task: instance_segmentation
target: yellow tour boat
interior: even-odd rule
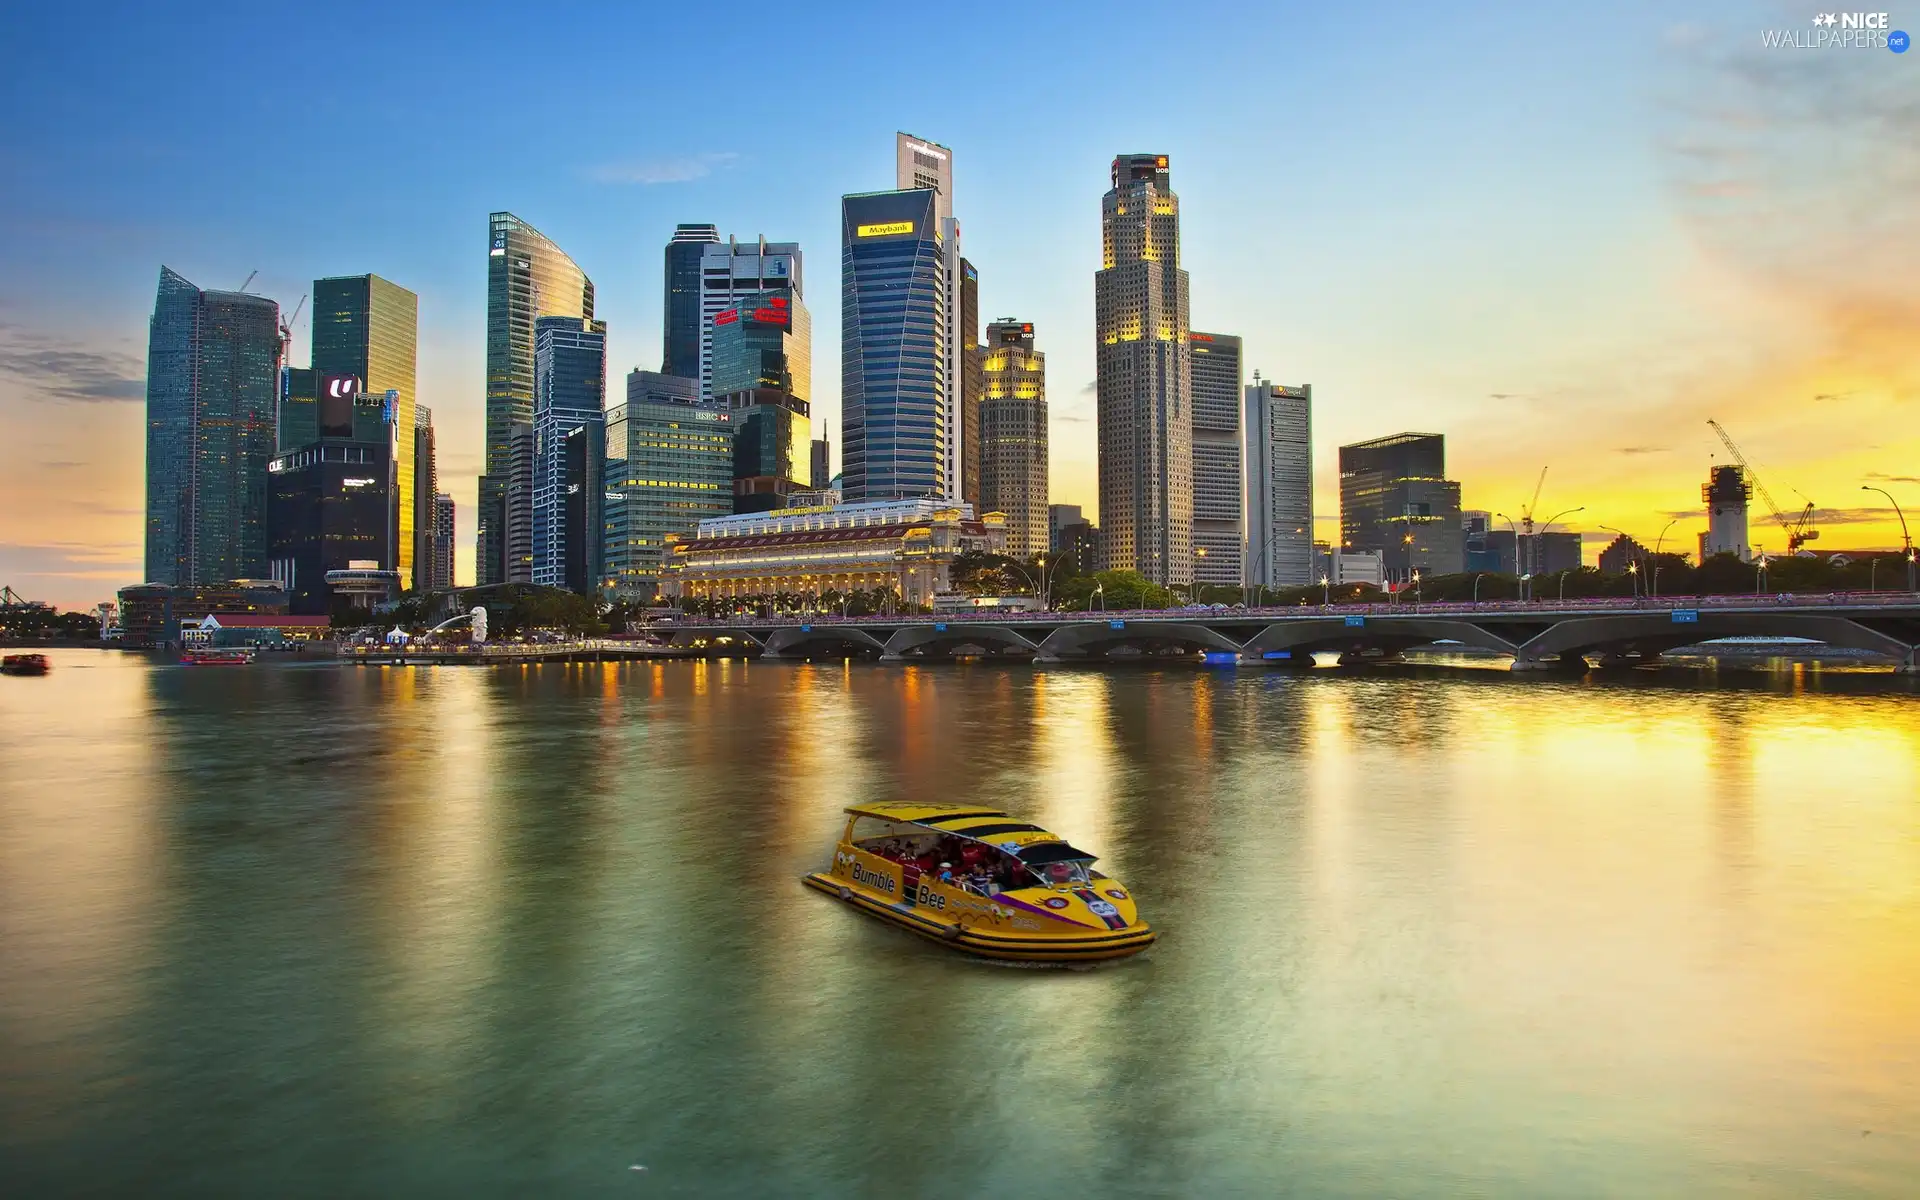
[[[1129,889],[1092,868],[1095,858],[1048,831],[994,809],[973,805],[886,802],[846,809],[850,818],[835,850],[831,870],[809,873],[802,882],[882,919],[951,946],[986,958],[1055,965],[1098,961],[1128,956],[1149,947],[1157,935],[1140,917]]]

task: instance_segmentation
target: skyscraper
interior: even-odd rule
[[[274,301],[252,294],[203,290],[163,265],[150,327],[147,391],[147,452],[145,566],[149,583],[204,584],[265,575],[268,552],[268,466],[274,452],[279,353],[278,306]]]
[[[1461,525],[1460,484],[1445,478],[1444,436],[1436,434],[1404,433],[1339,448],[1342,550],[1382,553],[1387,581],[1406,583],[1416,569],[1427,576],[1460,572],[1464,559],[1464,537]]]
[[[746,245],[731,237],[726,243],[703,246],[700,262],[701,281],[698,377],[701,382],[701,400],[709,400],[717,394],[713,384],[713,338],[716,318],[723,312],[739,309],[759,293],[776,290],[788,290],[793,300],[804,303],[803,257],[797,242],[770,243],[763,237]]]
[[[960,275],[958,332],[960,349],[959,362],[961,469],[961,498],[974,505],[976,514],[981,512],[982,454],[981,403],[985,388],[984,359],[975,352],[980,346],[978,273],[972,263],[963,258],[959,260]]]
[[[454,585],[454,551],[456,532],[456,506],[452,496],[445,493],[438,493],[434,496],[433,511],[433,527],[432,590],[437,592],[450,590]]]
[[[1034,349],[1034,324],[1007,318],[989,324],[984,347],[973,351],[984,380],[984,395],[980,404],[980,512],[1004,513],[1007,553],[1019,559],[1048,552],[1050,545],[1048,498],[1048,433],[1044,354]]]
[[[943,298],[939,348],[944,386],[942,397],[944,433],[941,466],[941,495],[955,500],[966,499],[968,450],[966,443],[969,421],[965,408],[965,359],[971,340],[963,328],[964,298],[960,227],[953,208],[954,166],[951,148],[902,132],[896,134],[896,191],[930,190],[934,193],[933,232],[939,243],[943,278]],[[977,299],[974,320],[977,335]]]
[[[1244,502],[1241,455],[1242,340],[1236,335],[1191,332],[1189,336],[1192,388],[1192,459],[1194,579],[1201,584],[1236,587],[1243,583],[1242,555]]]
[[[349,376],[360,380],[362,392],[378,395],[393,391],[398,397],[394,418],[399,435],[396,447],[394,491],[390,498],[393,508],[395,563],[386,568],[399,571],[402,586],[417,586],[413,568],[417,550],[415,491],[414,442],[417,360],[417,295],[376,275],[323,278],[313,282],[312,367],[318,377]]]
[[[431,411],[426,405],[415,405],[413,436],[413,484],[414,576],[412,585],[417,591],[428,592],[435,589],[433,558],[435,551],[435,499],[438,489],[436,440]]]
[[[598,493],[602,488],[598,472],[605,455],[602,434],[604,420],[606,323],[583,318],[543,317],[535,321],[534,480],[532,494],[532,583],[552,587],[568,587],[569,494],[587,506],[575,515],[576,532],[592,529],[597,541],[600,529]],[[588,444],[575,443],[574,454],[585,454],[582,478],[569,483],[569,437],[575,430],[588,429]],[[575,574],[575,580],[588,579],[582,590],[597,585],[599,570],[587,567],[588,574]],[[597,547],[583,559],[597,567],[599,556]]]
[[[759,512],[784,507],[788,496],[809,487],[811,370],[809,313],[793,289],[779,289],[744,298],[739,308],[723,310],[714,319],[711,382],[714,404],[732,413],[735,444],[733,487],[734,512]]]
[[[352,376],[323,375],[313,410],[314,436],[276,456],[270,464],[269,575],[286,590],[291,613],[320,616],[334,610],[338,598],[327,580],[329,572],[354,571],[365,585],[379,572],[385,590],[405,583],[397,568],[396,524],[398,451],[402,442],[411,442],[417,430],[398,427],[398,392],[372,393],[360,390]]]
[[[550,240],[509,212],[491,214],[488,276],[486,398],[486,473],[480,477],[476,542],[476,581],[482,584],[531,579],[530,537],[517,555],[509,545],[509,527],[531,532],[531,512],[509,513],[510,493],[531,501],[530,481],[516,481],[512,476],[514,424],[532,425],[534,390],[534,320],[545,315],[591,319],[594,306],[594,286],[582,270]]]
[[[1290,387],[1261,381],[1258,375],[1244,390],[1246,536],[1243,585],[1249,587],[1297,587],[1313,582],[1313,521],[1310,386]]]
[[[1134,569],[1162,586],[1192,581],[1192,394],[1187,273],[1180,269],[1178,199],[1170,188],[1169,161],[1166,155],[1127,154],[1113,160],[1110,189],[1103,199],[1103,266],[1096,274],[1098,472],[1103,556],[1109,569]]]
[[[668,535],[690,535],[702,519],[731,514],[734,445],[731,414],[699,402],[698,380],[636,370],[628,375],[626,402],[607,411],[603,583],[622,599],[653,600],[666,562]]]
[[[813,439],[811,447],[811,464],[810,487],[815,490],[822,490],[828,487],[831,479],[830,456],[830,441],[823,430],[821,436]]]
[[[948,293],[944,247],[937,231],[937,192],[920,189],[843,196],[842,395],[842,466],[845,500],[853,502],[947,496],[950,435],[945,347]]]
[[[679,224],[665,250],[664,332],[661,373],[697,379],[699,373],[700,341],[703,318],[701,303],[701,257],[706,246],[720,241],[717,227],[710,224]]]

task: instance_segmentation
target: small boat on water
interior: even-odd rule
[[[849,821],[836,847],[832,868],[807,874],[802,881],[869,914],[952,947],[986,958],[1049,965],[1064,965],[1126,957],[1148,948],[1158,936],[1140,916],[1128,888],[1092,868],[1096,858],[1042,828],[993,809],[975,805],[886,802],[846,809]]]
[[[45,675],[49,673],[51,666],[49,659],[44,654],[31,653],[8,655],[0,659],[0,674],[28,676],[29,675]]]
[[[254,660],[252,652],[243,648],[223,648],[219,649],[189,649],[182,652],[181,665],[214,666],[246,665]]]

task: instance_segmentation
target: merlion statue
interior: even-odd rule
[[[487,635],[487,614],[485,608],[481,606],[475,606],[471,611],[471,620],[472,641],[476,644],[485,643]]]

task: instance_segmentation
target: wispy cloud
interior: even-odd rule
[[[1920,484],[1920,476],[1894,475],[1878,472],[1871,472],[1866,475],[1867,479],[1883,482],[1891,482],[1909,484]]]
[[[56,343],[44,337],[15,327],[0,328],[0,373],[20,379],[30,395],[37,399],[88,403],[138,401],[146,394],[140,361],[123,353],[93,351]]]
[[[1097,395],[1098,386],[1097,379],[1088,381],[1080,389],[1080,395],[1089,396]]]
[[[704,178],[732,164],[739,159],[739,154],[730,152],[709,152],[670,158],[602,164],[587,170],[587,178],[598,183],[630,185],[651,185],[688,182]]]
[[[1634,456],[1669,453],[1672,448],[1664,446],[1631,445],[1616,448],[1616,453],[1625,455]]]

